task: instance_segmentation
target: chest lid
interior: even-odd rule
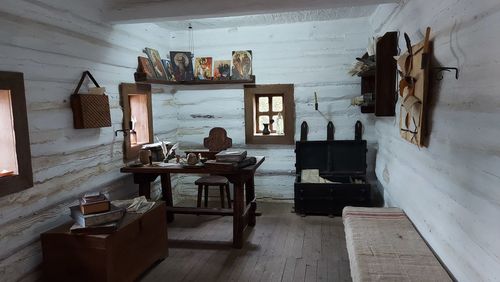
[[[336,140],[334,141],[297,141],[295,150],[296,154],[296,170],[298,174],[304,169],[319,169],[321,175],[366,175],[366,159],[367,145],[366,140]]]

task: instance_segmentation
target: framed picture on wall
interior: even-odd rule
[[[156,79],[156,75],[154,71],[153,67],[149,59],[144,57],[138,57],[138,72],[141,72],[146,74],[147,79]]]
[[[245,51],[232,51],[232,72],[231,79],[238,80],[247,80],[251,78],[252,72],[252,52],[250,49]]]
[[[177,51],[171,51],[170,56],[172,63],[174,74],[176,81],[192,81],[194,78],[191,52]]]
[[[163,66],[159,53],[157,50],[150,48],[145,48],[144,51],[147,55],[152,64],[154,71],[155,74],[158,79],[162,79],[166,80],[167,78],[166,73]]]
[[[174,75],[173,67],[171,61],[167,59],[162,59],[162,63],[165,70],[166,76],[168,81],[176,81]]]
[[[231,60],[218,60],[214,61],[214,70],[213,72],[214,80],[229,80],[230,78]]]
[[[212,57],[199,57],[195,58],[195,68],[194,70],[195,74],[195,78],[198,80],[211,80],[212,78]]]

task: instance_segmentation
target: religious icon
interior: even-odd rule
[[[164,67],[166,73],[166,77],[168,81],[176,81],[174,75],[173,65],[172,64],[170,60],[166,59],[162,59],[162,63]]]
[[[212,57],[198,57],[196,58],[195,59],[195,78],[199,80],[211,80],[212,78]]]
[[[166,80],[167,78],[159,53],[157,50],[150,48],[145,48],[144,51],[148,56],[152,64],[155,74],[158,79],[162,79]]]
[[[139,66],[138,71],[146,74],[146,78],[149,79],[156,79],[156,75],[154,71],[153,67],[149,59],[144,57],[138,57],[138,64]]]
[[[194,79],[193,72],[193,67],[191,59],[191,52],[171,51],[170,53],[170,57],[172,61],[174,74],[176,81],[191,81]]]
[[[248,50],[244,51],[232,51],[232,72],[231,79],[238,80],[246,80],[251,79],[252,71],[252,51]]]
[[[214,63],[214,80],[226,80],[230,79],[230,70],[231,60],[216,60]]]

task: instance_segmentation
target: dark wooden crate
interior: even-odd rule
[[[123,220],[118,230],[111,234],[103,235],[82,235],[69,233],[69,228],[73,223],[64,224],[41,235],[44,277],[46,281],[133,281],[156,262],[168,256],[166,216],[166,207],[164,202],[159,202],[149,211],[142,215],[128,213]]]

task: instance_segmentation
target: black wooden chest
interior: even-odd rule
[[[366,181],[366,159],[367,145],[366,140],[340,140],[336,141],[300,141],[296,142],[296,178],[294,186],[295,213],[303,215],[313,214],[341,215],[342,209],[346,206],[370,206],[371,202],[371,187]],[[303,169],[318,169],[320,177],[335,183],[303,183],[301,178]]]

